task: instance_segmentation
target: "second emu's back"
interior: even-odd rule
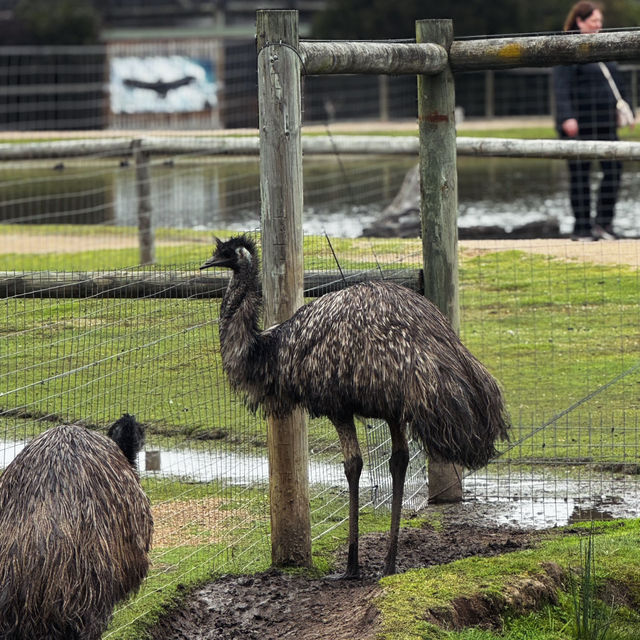
[[[253,241],[244,235],[218,242],[213,255],[201,268],[226,267],[233,272],[221,306],[219,329],[223,365],[232,385],[245,394],[252,409],[262,408],[267,415],[285,416],[296,406],[304,407],[314,416],[328,416],[338,431],[350,493],[349,553],[346,576],[358,576],[358,491],[362,462],[353,416],[384,419],[389,425],[392,444],[390,467],[393,483],[391,530],[384,573],[394,573],[404,481],[408,460],[406,424],[431,457],[473,469],[483,466],[496,454],[495,440],[507,437],[508,423],[500,388],[485,368],[464,346],[438,309],[424,297],[398,285],[381,282],[361,283],[321,297],[299,309],[290,319],[265,331],[259,331],[260,296],[258,255]]]
[[[76,425],[63,425],[50,429],[33,439],[8,466],[0,477],[0,639],[5,640],[99,640],[111,617],[115,604],[137,589],[147,573],[153,523],[149,500],[142,490],[134,467],[135,457],[144,439],[142,427],[126,413],[110,430],[111,439]]]

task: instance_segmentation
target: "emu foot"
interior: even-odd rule
[[[357,541],[355,543],[351,542],[349,545],[346,570],[344,574],[332,574],[326,578],[333,580],[359,580],[361,576],[360,573],[360,569],[358,557],[358,546]]]
[[[396,573],[396,562],[395,555],[391,558],[387,557],[384,566],[382,576],[392,575]]]
[[[351,571],[348,569],[342,574],[331,574],[326,576],[325,579],[330,580],[359,580],[361,577],[359,570]]]

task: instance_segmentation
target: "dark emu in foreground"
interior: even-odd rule
[[[222,301],[219,324],[222,363],[232,385],[246,395],[250,408],[281,418],[300,405],[313,416],[328,416],[338,432],[350,494],[348,562],[345,577],[359,576],[358,547],[359,480],[363,464],[353,416],[384,419],[391,433],[392,517],[384,574],[394,574],[405,476],[409,458],[406,425],[432,458],[474,469],[484,466],[496,453],[495,441],[508,438],[508,420],[499,386],[482,364],[465,348],[442,314],[426,298],[402,286],[381,282],[362,283],[323,296],[300,308],[289,320],[264,331],[259,330],[260,295],[258,258],[254,242],[248,236],[237,236],[223,242],[218,239],[213,255],[200,268],[221,267],[232,269],[232,276]]]
[[[134,465],[136,455],[144,440],[143,428],[126,413],[109,429],[112,439],[75,425],[62,425],[48,430],[32,440],[7,467],[0,479],[0,639],[5,640],[99,640],[111,618],[114,606],[138,588],[147,572],[153,524],[149,500],[141,488]]]

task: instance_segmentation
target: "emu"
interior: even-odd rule
[[[0,637],[4,640],[99,640],[111,618],[114,606],[139,587],[147,572],[153,524],[149,500],[143,491],[134,467],[136,454],[144,442],[144,431],[131,415],[125,414],[109,429],[113,439],[76,425],[61,425],[48,430],[31,440],[0,475]]]
[[[392,480],[392,506],[390,531],[383,575],[395,573],[399,527],[406,470],[409,458],[406,425],[433,459],[457,463],[472,470],[483,466],[496,454],[495,441],[508,438],[509,421],[499,386],[482,364],[466,349],[439,310],[424,297],[398,284],[366,281],[323,296],[297,310],[289,320],[263,331],[259,329],[260,298],[258,257],[255,244],[249,236],[240,235],[223,242],[216,238],[216,248],[201,268],[221,267],[231,269],[232,275],[221,304],[219,327],[222,364],[232,386],[245,394],[250,409],[281,418],[300,405],[313,417],[328,416],[338,432],[349,490],[349,546],[345,578],[359,577],[358,537],[359,480],[363,464],[353,416],[384,419],[390,428],[392,450],[389,463]]]

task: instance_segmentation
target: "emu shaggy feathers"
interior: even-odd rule
[[[134,469],[117,444],[109,438],[76,425],[63,425],[48,430],[31,441],[8,466],[0,478],[0,639],[9,640],[99,640],[111,617],[114,605],[139,587],[148,570],[148,558],[153,524],[149,501],[141,487]]]
[[[354,416],[384,419],[390,425],[393,447],[391,469],[394,480],[394,506],[392,510],[392,533],[385,573],[392,573],[395,565],[394,519],[398,520],[407,459],[406,425],[432,458],[442,461],[456,463],[471,469],[482,467],[496,454],[495,440],[507,438],[509,424],[499,386],[483,365],[466,349],[439,310],[428,299],[397,284],[367,281],[321,297],[297,310],[290,319],[265,331],[260,331],[259,268],[255,244],[245,235],[218,242],[213,255],[201,268],[218,266],[232,269],[232,277],[222,302],[219,325],[222,362],[231,384],[246,396],[249,406],[280,418],[299,405],[313,416],[327,416],[337,428],[345,458],[345,470],[349,482],[353,513],[362,461],[355,435]],[[355,558],[350,558],[347,574],[358,575],[355,526],[349,535]]]
[[[497,393],[495,382],[461,344],[445,320],[425,298],[398,285],[370,281],[327,295],[303,307],[288,321],[275,329],[271,341],[278,343],[275,379],[282,381],[282,392],[272,408],[267,398],[260,401],[275,413],[287,412],[294,405],[302,405],[314,416],[325,415],[337,419],[346,414],[408,424],[430,455],[472,468],[483,466],[495,454],[494,441],[496,436],[505,434],[492,432],[496,425],[502,425],[500,404],[492,403]]]

